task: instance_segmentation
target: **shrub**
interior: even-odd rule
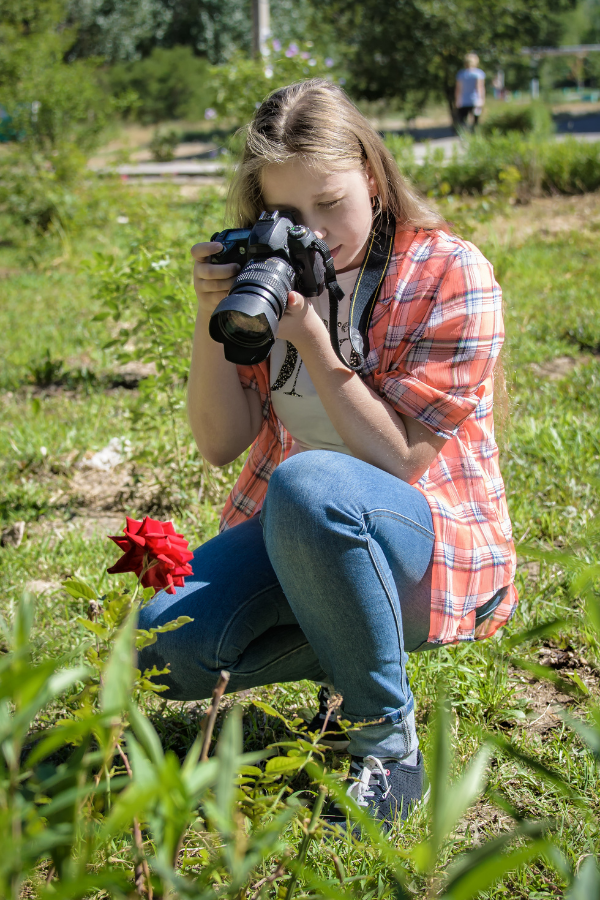
[[[416,187],[428,196],[443,197],[451,194],[464,195],[497,195],[522,199],[544,192],[574,194],[597,190],[600,186],[600,142],[585,142],[570,138],[563,141],[541,139],[536,135],[527,135],[493,133],[489,136],[479,134],[469,137],[459,146],[455,147],[451,157],[447,159],[440,148],[429,149],[421,161],[416,160],[410,138],[387,135],[386,142],[396,159],[401,170]]]
[[[268,60],[249,58],[240,53],[236,54],[227,65],[213,66],[210,71],[214,94],[214,109],[206,109],[207,118],[216,114],[243,125],[250,120],[256,108],[266,96],[276,89],[296,81],[300,81],[315,77],[332,77],[333,60],[319,56],[308,42],[303,48],[293,43],[284,50],[278,42],[274,41]]]
[[[600,143],[580,141],[573,137],[569,137],[562,141],[548,144],[544,149],[544,161],[543,172],[541,181],[543,189],[553,192],[575,194],[594,191],[600,189]]]
[[[118,104],[103,92],[97,76],[98,62],[93,60],[64,62],[70,43],[69,36],[59,31],[54,21],[37,31],[30,25],[26,28],[4,23],[0,35],[0,78],[3,90],[2,103],[7,114],[3,140],[10,138],[16,147],[8,147],[0,159],[0,207],[15,224],[33,225],[37,231],[46,231],[52,223],[63,224],[75,200],[74,188],[84,168],[87,154],[96,147],[104,130],[116,112]]]
[[[181,134],[174,129],[162,130],[157,128],[150,143],[150,149],[154,160],[161,162],[169,161],[173,159],[175,154],[174,152],[181,140]]]
[[[146,124],[173,119],[198,118],[211,103],[212,94],[209,82],[209,66],[206,60],[196,57],[190,47],[180,46],[169,49],[157,48],[145,59],[115,65],[107,71],[108,85],[114,94],[125,98],[124,108],[128,115]]]
[[[19,149],[2,155],[0,159],[0,211],[6,212],[14,224],[29,226],[39,233],[46,232],[53,225],[63,230],[70,217],[78,200],[73,188],[82,166],[82,155],[64,152],[49,158],[38,152],[24,153]]]
[[[548,137],[554,130],[553,120],[549,109],[541,102],[524,105],[508,105],[499,110],[493,112],[485,118],[481,125],[481,132],[485,135],[499,134],[507,135],[517,132],[524,134],[535,134]]]

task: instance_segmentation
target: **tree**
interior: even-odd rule
[[[191,47],[195,54],[217,65],[226,63],[239,53],[250,56],[252,43],[252,20],[250,0],[68,0],[66,21],[77,37],[70,51],[71,57],[101,56],[110,62],[130,61],[149,56],[154,48]],[[271,5],[271,35],[282,44],[311,41],[324,56],[334,56],[335,27],[326,27],[320,14],[320,4],[315,0],[279,0]],[[10,2],[16,0],[0,0],[0,4]]]
[[[558,41],[562,29],[561,14],[574,6],[575,0],[434,0],[391,0],[385,5],[378,0],[322,0],[321,6],[331,21],[335,21],[341,36],[345,37],[351,51],[348,63],[351,76],[350,91],[364,99],[399,98],[408,114],[413,116],[431,98],[444,98],[455,120],[454,93],[456,73],[462,66],[465,52],[477,52],[484,67],[501,64],[517,54],[522,46],[552,44]]]

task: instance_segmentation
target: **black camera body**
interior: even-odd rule
[[[275,212],[263,212],[252,229],[228,229],[215,235],[210,239],[223,245],[222,251],[212,256],[211,263],[237,263],[242,267],[227,297],[218,304],[210,319],[209,332],[213,339],[224,344],[224,353],[227,360],[239,364],[256,364],[267,358],[275,341],[279,322],[286,308],[288,293],[294,290],[308,298],[318,296],[325,288],[325,267],[327,260],[323,258],[323,243],[305,226],[296,224],[291,216]]]

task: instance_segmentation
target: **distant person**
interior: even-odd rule
[[[455,96],[458,124],[462,127],[470,127],[473,131],[477,125],[485,102],[485,73],[478,67],[479,59],[475,53],[465,55],[465,68],[459,71],[456,79]]]

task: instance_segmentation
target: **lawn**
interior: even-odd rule
[[[1,616],[10,621],[23,588],[38,596],[33,638],[37,662],[84,646],[90,636],[76,621],[86,608],[60,587],[64,579],[85,578],[100,594],[113,585],[105,571],[118,554],[106,535],[120,532],[126,515],[171,518],[193,546],[216,534],[219,510],[240,464],[217,471],[198,458],[186,423],[182,378],[190,343],[194,304],[188,264],[190,245],[223,226],[222,188],[89,182],[83,189],[68,229],[45,236],[21,235],[0,242],[0,530]],[[600,695],[600,646],[577,597],[571,591],[570,552],[587,562],[598,561],[598,549],[589,536],[600,498],[600,256],[600,196],[535,200],[527,206],[499,205],[493,214],[480,202],[443,209],[491,260],[504,291],[507,338],[502,357],[509,397],[497,424],[508,497],[520,558],[517,579],[521,600],[515,619],[495,639],[410,658],[410,672],[425,757],[432,756],[432,710],[441,684],[451,704],[450,728],[457,773],[476,751],[486,732],[556,772],[571,788],[570,795],[515,756],[497,748],[492,757],[485,791],[456,827],[438,858],[437,876],[458,853],[508,831],[515,819],[546,819],[563,861],[547,852],[476,895],[485,898],[551,898],[565,895],[565,861],[573,868],[588,854],[598,855],[600,810],[594,756],[560,716],[560,709],[585,719],[588,699]],[[318,888],[302,881],[297,896],[397,897],[390,858],[380,847],[346,841],[334,852],[329,841],[319,838],[310,845],[309,858]],[[285,736],[282,723],[253,704],[264,700],[289,719],[315,703],[312,683],[268,686],[237,698],[242,707],[245,748],[252,751]],[[205,704],[164,702],[151,695],[142,703],[164,742],[181,756],[193,741]],[[183,869],[191,876],[202,869],[206,843],[201,832],[190,830],[186,838]],[[392,837],[394,845],[406,852],[429,832],[425,810]],[[566,620],[552,635],[541,634],[518,648],[524,667],[514,657],[507,638],[553,619]],[[77,710],[75,694],[47,706],[35,722],[38,730]],[[421,897],[436,887],[409,857],[410,892]],[[116,438],[122,462],[103,470],[94,456]],[[136,307],[135,282],[148,274],[147,316]],[[165,284],[178,334],[170,344],[164,310]],[[252,878],[257,883],[274,868],[273,860],[258,864]],[[293,822],[285,838],[296,847],[303,833]],[[328,754],[327,766],[339,772],[346,761]],[[27,890],[47,875],[49,865],[42,863]],[[23,540],[12,540],[18,522],[24,522]],[[277,882],[265,886],[262,896],[276,896]],[[554,681],[543,678],[533,664],[542,665]],[[564,692],[577,683],[579,694]],[[297,790],[308,785],[298,775]]]

